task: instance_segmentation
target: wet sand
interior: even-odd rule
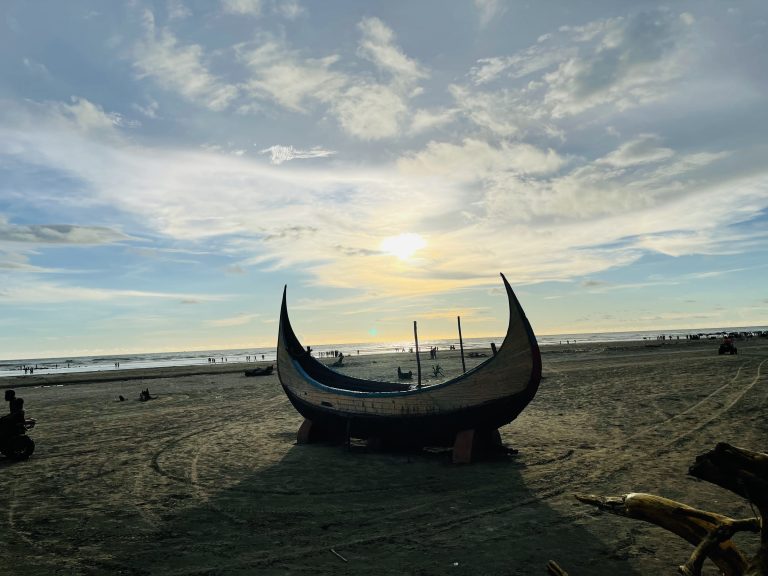
[[[692,550],[688,544],[651,525],[597,512],[573,500],[573,492],[618,495],[629,492],[651,492],[738,517],[751,516],[749,505],[725,491],[685,476],[695,456],[722,440],[754,450],[768,451],[768,339],[739,340],[739,356],[717,356],[717,341],[685,341],[562,345],[543,349],[543,379],[537,397],[516,421],[501,430],[503,441],[521,451],[516,457],[456,467],[445,450],[400,454],[370,452],[358,441],[350,447],[295,445],[295,433],[301,421],[281,390],[277,376],[245,378],[241,366],[178,368],[0,379],[0,387],[15,386],[38,425],[30,432],[38,447],[30,461],[13,464],[0,457],[0,574],[38,575],[65,574],[460,574],[544,575],[546,561],[554,558],[574,576],[673,574]],[[415,369],[414,355],[347,356],[345,373],[368,378],[396,379],[396,368]],[[448,378],[460,373],[458,352],[440,352],[437,361],[421,357],[426,381],[437,362]],[[148,387],[156,399],[139,403],[139,390]],[[755,539],[739,538],[748,547]],[[718,573],[708,564],[706,575]]]

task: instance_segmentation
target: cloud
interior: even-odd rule
[[[524,175],[547,174],[560,170],[565,161],[553,149],[542,150],[528,144],[511,142],[502,142],[497,148],[485,141],[467,138],[459,145],[442,142],[430,142],[424,150],[414,155],[401,158],[398,163],[399,169],[407,174],[417,173],[452,178],[459,182],[474,182],[496,177],[502,173]]]
[[[661,139],[656,134],[640,134],[639,136],[622,144],[615,150],[609,154],[597,160],[597,164],[604,164],[617,168],[623,168],[667,160],[676,154],[671,148],[664,148],[658,145]]]
[[[156,29],[154,15],[148,9],[144,14],[145,37],[135,45],[133,52],[133,64],[140,78],[151,78],[161,87],[178,93],[188,100],[199,103],[215,111],[226,109],[238,95],[238,88],[219,79],[210,72],[204,63],[204,52],[202,47],[196,44],[182,45],[169,29]]]
[[[263,235],[263,241],[268,242],[274,240],[280,240],[284,239],[295,240],[305,238],[318,232],[318,228],[313,226],[297,225],[293,225],[274,230],[271,232]]]
[[[493,57],[478,60],[478,65],[472,68],[469,74],[475,85],[479,85],[487,83],[496,79],[506,70],[510,67],[510,58]]]
[[[456,108],[471,122],[489,133],[506,138],[512,137],[522,139],[531,132],[542,133],[552,138],[563,139],[562,132],[541,109],[538,103],[531,103],[525,94],[514,90],[502,89],[491,92],[475,91],[463,86],[451,85],[448,92],[454,97]]]
[[[68,273],[77,272],[71,269],[54,268],[38,266],[29,263],[29,254],[34,252],[30,249],[15,250],[2,248],[2,240],[0,240],[0,271],[6,271],[6,273],[22,273],[49,274]],[[0,274],[0,278],[6,275]]]
[[[227,299],[227,296],[215,295],[175,293],[134,290],[110,289],[69,286],[51,282],[44,282],[28,279],[23,281],[8,281],[0,291],[0,304],[12,303],[17,304],[52,303],[73,302],[77,301],[92,302],[132,299],[219,301]]]
[[[399,134],[401,123],[405,120],[408,109],[407,105],[403,97],[390,87],[378,84],[365,84],[353,86],[345,91],[334,107],[341,126],[347,133],[362,140],[376,140],[394,137]]]
[[[31,274],[77,274],[89,271],[70,267],[58,268],[30,264],[31,258],[39,255],[45,248],[56,247],[78,247],[103,246],[135,240],[137,239],[113,228],[93,226],[82,226],[55,224],[21,225],[10,224],[5,217],[0,215],[0,269],[9,274],[19,274],[29,278]],[[6,274],[2,281],[10,283],[10,278]]]
[[[143,115],[149,118],[154,119],[158,118],[159,103],[153,100],[152,100],[145,106],[135,103],[130,106],[139,112]]]
[[[637,13],[628,17],[593,23],[588,27],[566,29],[577,42],[581,42],[579,54],[560,64],[556,70],[545,75],[546,89],[545,102],[552,107],[552,116],[559,117],[577,114],[597,106],[610,104],[624,109],[662,98],[667,94],[666,85],[681,75],[684,69],[679,47],[685,38],[679,22],[671,13],[661,11]]]
[[[429,110],[425,109],[418,110],[414,112],[411,119],[411,123],[409,131],[412,134],[420,134],[448,124],[455,120],[459,112],[457,109],[442,109]]]
[[[617,168],[624,168],[644,164],[658,162],[669,159],[675,154],[672,149],[658,146],[660,139],[657,135],[649,134],[642,134],[634,139],[621,144],[618,149],[597,160],[597,164],[605,164]]]
[[[691,13],[687,12],[682,12],[679,17],[681,21],[682,22],[686,25],[690,26],[694,24],[696,21],[696,19]]]
[[[394,32],[378,18],[365,18],[357,25],[362,34],[359,44],[359,52],[362,56],[375,64],[379,69],[389,72],[396,83],[411,84],[427,76],[427,72],[415,61],[407,57],[394,43]]]
[[[305,9],[297,0],[277,0],[275,3],[273,8],[277,13],[290,20],[294,20],[307,13]]]
[[[408,101],[412,95],[417,94],[420,90],[414,88],[418,80],[425,78],[429,75],[417,62],[407,57],[395,44],[393,31],[377,18],[365,18],[357,25],[361,32],[358,51],[361,56],[375,64],[378,69],[389,73],[390,83],[375,83],[363,78],[350,78],[351,86],[342,91],[335,100],[332,106],[343,130],[350,135],[363,140],[377,140],[396,137],[400,134],[410,115]]]
[[[207,323],[211,325],[219,327],[226,327],[244,325],[249,323],[260,316],[260,314],[251,314],[241,313],[232,317],[231,317],[212,320]]]
[[[259,99],[267,98],[292,111],[306,113],[307,107],[314,103],[329,103],[335,99],[348,81],[345,75],[330,68],[338,61],[338,56],[332,55],[321,58],[302,58],[298,52],[289,50],[275,40],[267,40],[262,42],[241,44],[235,47],[239,60],[249,68],[252,78],[243,86],[251,96]]]
[[[184,4],[182,0],[167,0],[167,10],[169,19],[173,20],[177,20],[184,19],[192,15],[191,10]]]
[[[674,94],[674,89],[691,69],[692,39],[692,25],[685,19],[666,9],[634,13],[626,17],[593,21],[581,26],[563,26],[554,33],[543,35],[535,44],[509,55],[499,55],[480,59],[468,73],[469,85],[452,85],[450,91],[462,113],[475,124],[496,134],[521,138],[532,133],[563,139],[565,134],[557,125],[572,117],[599,110],[601,114],[618,113],[639,106],[657,102]]]
[[[0,216],[0,242],[45,244],[96,245],[109,244],[132,239],[121,232],[105,227],[78,226],[57,224],[43,225],[12,225]]]
[[[228,14],[240,15],[260,16],[262,9],[262,0],[220,0],[224,12]]]
[[[51,170],[63,171],[81,183],[68,200],[74,203],[109,206],[113,214],[138,222],[151,233],[182,247],[214,242],[217,252],[238,259],[238,264],[267,270],[301,268],[317,285],[349,288],[376,287],[363,293],[368,299],[489,285],[500,268],[518,283],[590,277],[608,269],[629,264],[651,251],[669,254],[708,254],[723,249],[722,236],[728,236],[727,250],[744,250],[760,238],[758,230],[740,228],[741,224],[768,209],[768,174],[756,157],[748,173],[722,150],[667,153],[661,139],[643,134],[620,141],[600,159],[592,160],[513,140],[476,136],[458,141],[434,141],[402,155],[397,161],[374,164],[313,163],[295,171],[215,150],[149,148],[118,138],[106,140],[69,119],[63,125],[60,116],[39,113],[40,105],[4,108],[0,134],[3,150],[15,150],[14,159]],[[378,250],[383,239],[408,230],[427,239],[417,262],[399,260]],[[41,230],[23,230],[34,237]]]
[[[24,66],[30,74],[43,78],[48,79],[52,77],[47,67],[43,64],[32,59],[26,57],[21,60]]]
[[[487,204],[490,210],[501,217],[514,218],[553,218],[569,220],[605,217],[650,209],[662,210],[663,206],[679,200],[688,201],[687,196],[695,193],[692,188],[695,184],[684,180],[687,174],[689,181],[693,174],[726,157],[728,153],[679,155],[655,151],[650,157],[647,148],[639,147],[644,152],[632,157],[633,146],[631,141],[593,163],[577,163],[568,171],[546,180],[524,179],[513,173],[496,172],[486,175],[487,189]],[[650,162],[649,157],[655,158],[657,162]]]
[[[307,113],[310,106],[319,104],[324,106],[336,116],[342,129],[351,136],[364,140],[373,140],[397,136],[408,109],[402,96],[397,90],[388,86],[363,81],[355,83],[347,75],[330,69],[338,60],[338,56],[333,55],[318,59],[302,59],[297,53],[289,51],[272,40],[253,48],[240,45],[239,52],[241,60],[247,64],[253,73],[253,78],[246,84],[250,94],[257,97],[267,96],[290,110]]]
[[[501,15],[505,11],[505,7],[501,0],[474,0],[475,6],[479,12],[480,22],[482,26],[486,26],[495,18]]]
[[[492,82],[502,77],[507,78],[518,79],[550,69],[567,59],[577,56],[578,52],[577,47],[569,47],[549,46],[547,37],[538,43],[511,56],[505,57],[491,57],[478,60],[476,65],[470,70],[469,75],[473,83],[478,86]]]
[[[254,42],[239,44],[235,49],[239,60],[248,67],[252,77],[244,84],[245,91],[256,100],[270,100],[289,110],[306,114],[317,108],[327,111],[334,116],[345,133],[357,139],[370,141],[392,138],[401,134],[410,117],[409,100],[420,91],[416,83],[427,76],[427,71],[414,60],[406,56],[394,42],[394,32],[377,18],[364,18],[358,25],[361,35],[357,52],[360,57],[374,64],[378,70],[387,74],[388,82],[376,82],[367,74],[352,74],[335,69],[340,64],[341,56],[334,54],[318,58],[307,58],[266,34]],[[422,114],[420,128],[427,127]]]
[[[308,150],[299,150],[291,146],[274,145],[266,149],[260,150],[260,154],[271,154],[270,163],[274,165],[279,165],[285,162],[296,159],[302,159],[321,158],[328,157],[335,154],[335,151],[327,150],[318,147],[314,147]]]
[[[116,136],[118,128],[131,127],[136,124],[125,119],[121,114],[114,112],[107,112],[100,106],[84,98],[72,96],[69,103],[61,102],[45,102],[41,103],[29,102],[30,106],[36,109],[36,113],[45,116],[46,120],[62,131],[73,130],[99,137],[112,138]]]

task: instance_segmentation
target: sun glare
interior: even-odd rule
[[[404,233],[399,235],[386,238],[381,242],[381,250],[386,253],[397,257],[402,260],[408,260],[417,251],[427,245],[426,242],[419,234],[411,233]]]

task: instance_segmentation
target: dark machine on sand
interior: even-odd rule
[[[0,418],[0,453],[13,460],[25,460],[34,452],[35,442],[25,433],[35,426],[36,420],[26,417],[23,408],[23,399],[15,396],[15,390],[7,389],[5,393],[5,400],[9,403],[10,413]]]
[[[730,355],[735,355],[739,353],[731,337],[725,337],[721,343],[718,350],[719,355],[729,354]]]
[[[353,438],[366,439],[373,444],[398,447],[453,446],[453,462],[467,463],[482,452],[503,450],[498,429],[516,418],[534,397],[541,377],[541,360],[538,345],[530,325],[506,278],[502,275],[509,303],[509,323],[504,341],[496,354],[460,376],[438,384],[420,386],[406,383],[373,381],[350,377],[330,369],[314,358],[298,340],[289,322],[285,290],[283,295],[277,350],[278,376],[288,398],[305,419],[298,432],[298,443],[328,440],[344,441]]]

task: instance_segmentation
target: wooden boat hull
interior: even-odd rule
[[[368,414],[341,414],[303,401],[286,389],[286,393],[292,404],[301,415],[319,428],[321,437],[329,439],[343,439],[349,437],[366,439],[371,438],[387,439],[397,446],[410,445],[432,445],[439,446],[452,444],[456,434],[464,430],[474,429],[495,430],[515,419],[530,402],[532,395],[528,392],[450,413],[392,417],[385,417]]]
[[[452,442],[457,433],[467,430],[494,430],[514,420],[533,398],[538,388],[541,375],[541,360],[535,337],[528,321],[508,282],[502,275],[510,305],[510,316],[507,334],[497,353],[478,366],[458,377],[443,383],[419,388],[409,384],[360,380],[335,372],[313,358],[296,338],[288,318],[285,290],[283,297],[277,351],[277,365],[280,382],[294,407],[325,436],[341,436],[361,438],[388,438],[400,443],[419,444],[440,444]]]

